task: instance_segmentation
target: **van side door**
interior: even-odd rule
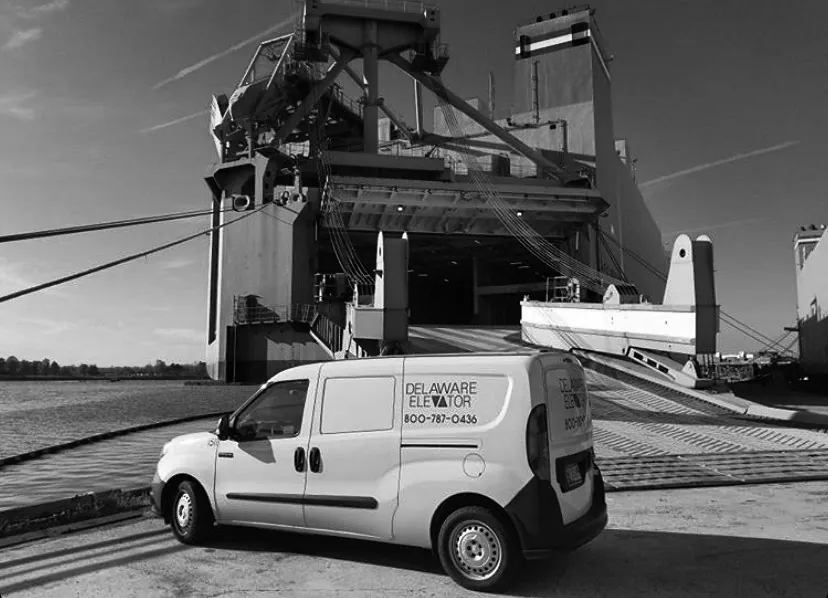
[[[215,480],[215,495],[218,519],[223,523],[252,524],[289,529],[304,528],[303,496],[307,471],[306,456],[314,399],[315,379],[302,378],[271,383],[260,391],[247,405],[243,406],[231,421],[232,437],[219,441],[216,457]]]
[[[392,521],[398,502],[400,455],[403,359],[365,360],[364,364],[352,362],[328,362],[323,365],[319,380],[319,391],[314,411],[308,457],[308,474],[305,493],[305,514],[307,527],[311,529],[378,539],[390,539],[392,535]]]

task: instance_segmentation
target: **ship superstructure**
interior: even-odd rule
[[[590,7],[579,7],[540,17],[516,29],[512,112],[508,117],[496,120],[491,100],[462,99],[441,77],[451,56],[440,36],[440,7],[419,2],[383,0],[307,0],[294,32],[261,44],[232,94],[214,96],[211,126],[219,159],[206,180],[213,194],[214,224],[221,224],[249,210],[262,212],[212,234],[207,358],[212,378],[228,380],[262,380],[282,368],[304,361],[405,351],[409,326],[520,325],[524,300],[602,303],[610,286],[643,301],[662,302],[665,259],[660,233],[635,184],[629,143],[615,138],[612,123],[611,62]],[[383,99],[378,62],[390,63],[409,76],[416,121],[409,127]],[[423,93],[437,97],[433,130],[426,130],[423,115]],[[359,98],[348,97],[341,82],[349,78],[363,90]],[[645,256],[651,266],[629,259],[630,255]]]

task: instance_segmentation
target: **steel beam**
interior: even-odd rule
[[[313,107],[327,90],[331,87],[337,78],[355,55],[351,52],[343,52],[340,57],[331,67],[325,77],[311,87],[310,91],[293,113],[276,132],[272,143],[276,144],[280,142],[296,129],[303,119],[307,117]]]
[[[583,200],[558,199],[552,200],[536,200],[517,198],[504,198],[504,202],[510,209],[538,213],[553,213],[557,214],[570,212],[574,214],[585,215],[594,215],[597,209],[593,203]],[[460,195],[434,194],[427,198],[400,192],[392,203],[399,205],[435,208],[481,210],[491,211],[491,207],[485,198],[474,197],[458,201]],[[380,192],[376,193],[360,193],[355,189],[349,191],[333,184],[332,189],[338,201],[345,203],[372,205],[387,205],[391,203],[387,197]]]
[[[412,136],[406,124],[382,102],[378,106],[379,110],[382,111],[403,134],[409,141],[412,141]],[[364,93],[365,91],[365,84],[356,71],[346,64],[344,69],[345,73],[357,84]],[[338,60],[340,56],[339,52],[335,49],[331,47],[331,55]]]
[[[468,116],[517,152],[533,162],[539,167],[548,171],[558,180],[562,182],[574,178],[557,165],[547,159],[541,154],[513,136],[451,91],[437,78],[425,73],[418,72],[414,70],[411,63],[400,55],[390,55],[385,58],[431,91],[440,98]]]
[[[384,188],[393,188],[401,193],[443,195],[454,196],[455,193],[464,192],[468,196],[480,196],[480,192],[472,182],[453,183],[446,181],[429,181],[410,179],[394,179],[388,178],[380,179],[358,176],[346,176],[334,175],[331,179],[331,183],[342,189],[363,189],[376,192]],[[515,182],[494,185],[503,198],[531,198],[542,201],[556,200],[561,198],[588,201],[595,205],[597,213],[600,205],[605,211],[609,206],[596,190],[547,186],[532,180],[523,181],[516,179]]]
[[[422,138],[424,134],[423,117],[422,85],[419,81],[413,80],[414,90],[414,99],[416,123],[416,134],[418,138]]]
[[[363,113],[363,140],[365,153],[378,154],[378,96],[379,92],[378,47],[378,26],[377,21],[372,20],[363,22],[364,37],[363,58],[363,72],[365,79],[364,95],[365,101]]]

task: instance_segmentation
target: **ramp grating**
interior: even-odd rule
[[[613,491],[749,484],[828,480],[828,450],[815,451],[778,451],[719,454],[702,454],[604,458],[596,460],[605,478],[608,490]]]

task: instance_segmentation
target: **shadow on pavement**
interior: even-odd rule
[[[730,384],[730,390],[737,397],[769,406],[784,408],[800,408],[828,415],[828,388],[815,386],[807,387],[793,387],[780,383],[763,384],[757,381]]]
[[[671,596],[757,597],[770,596],[824,597],[828,588],[828,573],[823,566],[828,560],[828,544],[806,543],[787,540],[747,538],[667,532],[608,530],[595,541],[575,552],[561,554],[549,560],[527,563],[508,596],[559,597],[586,597],[609,596],[613,598]],[[464,594],[458,586],[453,591],[441,583],[434,587],[433,574],[443,575],[437,561],[428,551],[355,540],[302,535],[243,528],[224,528],[207,544],[199,549],[199,558],[226,570],[228,585],[244,561],[227,560],[227,551],[271,552],[277,561],[291,554],[338,560],[346,566],[359,564],[426,573],[421,582],[423,595],[435,593]],[[128,567],[138,562],[161,559],[189,549],[171,538],[153,546],[134,546],[135,552],[114,558],[111,553],[96,562],[77,563],[76,551],[60,550],[42,554],[43,560],[68,555],[67,563],[58,558],[52,564],[56,570],[15,578],[18,574],[8,571],[0,576],[0,592],[4,594],[39,587],[114,568],[125,569],[125,578],[129,577]],[[324,575],[322,564],[311,561],[300,565],[312,576]],[[186,576],[189,560],[167,561],[167,570],[176,562],[174,574]],[[108,542],[83,544],[79,538],[77,551],[108,547]],[[156,534],[152,532],[125,537],[123,541],[148,540]],[[356,585],[369,570],[356,567],[351,577]]]
[[[218,529],[214,537],[204,546],[218,551],[225,550],[282,552],[354,562],[431,573],[440,573],[442,570],[436,558],[427,550],[352,539],[306,535],[250,528],[230,526]]]
[[[170,532],[167,528],[157,530],[121,536],[117,538],[86,544],[77,544],[70,548],[61,549],[30,556],[7,560],[0,559],[0,571],[34,563],[56,559],[61,557],[80,554],[91,551],[103,549],[113,550],[122,545],[129,545],[142,541],[160,539]]]
[[[190,549],[180,543],[163,548],[154,548],[150,546],[143,545],[136,547],[125,547],[121,550],[133,550],[133,553],[117,558],[111,558],[107,560],[90,562],[68,569],[31,576],[32,571],[46,568],[42,566],[35,567],[31,570],[18,573],[3,574],[0,578],[0,595],[8,594],[39,587],[49,584],[79,577],[86,574],[99,572],[108,569],[126,566],[138,562],[163,557]],[[49,565],[55,568],[63,565],[85,560],[81,557],[77,557],[64,562],[58,561]],[[136,549],[153,548],[149,550],[136,551]]]
[[[758,597],[807,596],[823,597],[828,589],[828,578],[819,563],[828,562],[828,545],[779,540],[663,532],[609,530],[590,545],[552,561],[531,563],[524,569],[523,579],[509,595],[516,596],[611,596],[615,598],[654,596]]]
[[[548,560],[534,561],[525,565],[517,582],[506,596],[611,596],[615,598],[651,596],[718,596],[730,598],[736,596],[824,596],[828,590],[828,576],[822,568],[828,560],[828,544],[817,544],[783,540],[733,537],[666,532],[607,530],[598,539],[574,552],[562,553]],[[325,538],[249,529],[225,528],[209,545],[218,553],[229,550],[283,552],[427,573],[443,575],[439,562],[429,551],[349,539]]]

